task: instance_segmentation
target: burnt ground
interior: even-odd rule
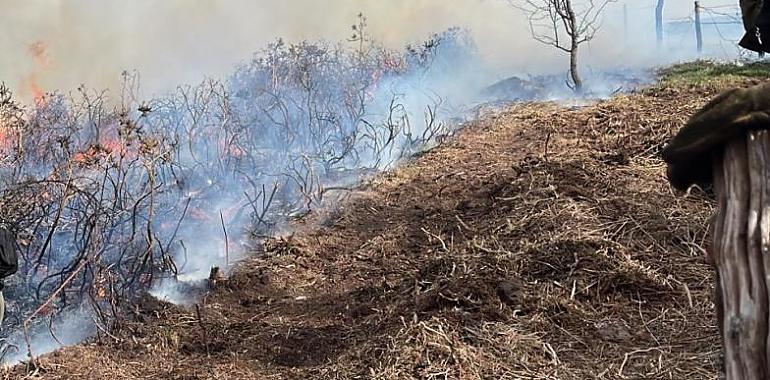
[[[349,194],[337,209],[316,212],[295,224],[293,235],[266,242],[263,251],[241,264],[230,278],[217,281],[212,291],[200,302],[199,312],[146,299],[131,312],[112,335],[41,358],[35,365],[19,366],[6,373],[10,378],[71,379],[405,379],[588,379],[713,379],[721,362],[712,300],[713,277],[703,255],[712,204],[700,191],[675,195],[665,179],[665,166],[657,157],[663,145],[695,110],[732,81],[670,82],[588,106],[571,108],[549,103],[520,104],[491,113],[466,128],[456,139],[417,158],[394,171],[379,176]]]

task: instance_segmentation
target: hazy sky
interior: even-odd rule
[[[143,88],[150,92],[162,91],[184,82],[196,82],[204,76],[224,76],[237,63],[249,58],[253,52],[279,37],[292,41],[304,38],[338,40],[346,38],[358,12],[364,12],[369,18],[371,34],[394,47],[452,26],[466,27],[472,31],[484,56],[493,67],[523,73],[562,69],[564,57],[530,40],[526,20],[503,0],[69,0],[0,0],[0,53],[0,78],[27,99],[32,95],[30,87],[36,85],[46,90],[74,88],[81,83],[94,87],[113,87],[124,69],[137,69],[141,74]],[[586,54],[591,64],[614,63],[629,58],[628,47],[631,38],[650,41],[654,38],[651,27],[653,0],[627,0],[633,32],[618,39],[620,28],[619,17],[609,17],[602,35]],[[667,17],[685,17],[691,12],[692,2],[688,0],[668,0]],[[620,15],[623,0],[608,9],[609,14]],[[631,55],[650,58],[653,54],[636,49]],[[702,3],[730,4],[724,0],[706,1]]]

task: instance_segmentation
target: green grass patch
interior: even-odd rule
[[[725,63],[701,60],[674,65],[659,71],[662,82],[678,82],[701,83],[714,81],[737,80],[748,78],[770,78],[770,62],[745,62]]]

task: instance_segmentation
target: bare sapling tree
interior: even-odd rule
[[[528,18],[532,37],[539,42],[556,48],[570,55],[570,65],[568,86],[578,93],[583,92],[583,82],[579,73],[579,49],[581,45],[592,40],[601,26],[601,17],[608,4],[617,1],[613,0],[507,0],[512,6],[524,12]]]

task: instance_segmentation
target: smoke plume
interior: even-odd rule
[[[478,45],[480,54],[499,79],[516,74],[543,74],[565,71],[565,56],[531,40],[526,19],[504,0],[458,0],[448,3],[442,0],[297,0],[283,1],[261,0],[204,0],[192,2],[184,0],[136,0],[132,1],[68,0],[0,0],[0,24],[4,25],[4,34],[0,41],[0,78],[29,101],[33,98],[30,80],[44,90],[73,90],[83,83],[89,88],[118,88],[122,70],[141,72],[144,95],[151,96],[167,91],[182,83],[196,83],[204,77],[221,78],[254,52],[277,38],[296,43],[304,39],[338,41],[348,38],[348,26],[360,11],[369,16],[371,34],[390,48],[396,48],[434,32],[457,26],[470,30]],[[670,42],[671,46],[659,50],[654,46],[654,2],[622,1],[609,5],[602,32],[584,53],[586,65],[595,70],[621,65],[646,66],[681,58],[682,52],[695,56],[694,37]],[[666,18],[680,18],[692,16],[692,3],[685,1],[667,1]],[[48,64],[42,66],[28,48],[36,43],[45,46]],[[625,26],[623,17],[624,3],[629,14]]]
[[[405,158],[447,140],[480,102],[503,98],[561,98],[573,96],[563,85],[566,56],[531,39],[526,19],[505,1],[375,0],[227,0],[103,1],[0,0],[7,38],[0,39],[0,77],[27,105],[18,104],[5,88],[0,88],[0,133],[0,205],[19,231],[23,262],[18,276],[8,285],[9,310],[20,316],[5,335],[10,348],[3,359],[8,364],[78,341],[109,326],[109,314],[119,312],[121,302],[147,291],[159,298],[181,304],[196,302],[194,290],[217,268],[225,273],[261,241],[279,232],[289,219],[323,205],[333,191],[344,191],[366,175],[393,167]],[[601,33],[583,52],[587,83],[594,95],[608,95],[650,66],[694,56],[688,49],[661,50],[655,46],[652,9],[628,3],[625,10],[616,2],[607,11]],[[78,326],[65,336],[59,330],[64,326]],[[507,78],[494,92],[486,86]],[[522,95],[529,82],[539,86]]]

